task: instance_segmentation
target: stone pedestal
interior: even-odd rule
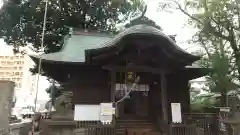
[[[83,128],[78,128],[80,129],[75,129],[74,131],[74,135],[85,135],[85,129]]]
[[[59,121],[64,120],[69,121],[73,121],[74,119],[73,111],[71,110],[70,110],[64,114],[56,112],[52,113],[52,118],[51,119],[55,121]]]
[[[55,101],[54,105],[53,105],[56,111],[55,110],[52,114],[52,120],[71,120],[69,121],[73,120],[73,115],[72,102],[71,104],[72,98],[72,93],[70,92],[63,92],[63,94],[55,100]]]
[[[58,121],[48,120],[44,120],[43,122],[42,120],[41,127],[42,130],[41,135],[74,135],[74,131],[76,128],[77,122],[75,121]]]

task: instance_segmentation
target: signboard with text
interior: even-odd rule
[[[172,117],[172,122],[175,123],[182,123],[182,119],[181,108],[181,104],[179,103],[171,103],[171,107]]]

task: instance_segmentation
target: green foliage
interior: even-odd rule
[[[236,89],[237,85],[233,83],[233,80],[239,80],[238,73],[234,72],[237,70],[238,71],[240,67],[237,62],[238,56],[234,57],[239,51],[235,52],[235,46],[239,46],[237,42],[233,41],[239,38],[233,29],[240,26],[239,22],[238,24],[233,22],[239,20],[240,18],[236,18],[239,11],[236,12],[235,6],[239,6],[236,1],[224,0],[198,0],[200,1],[192,0],[188,0],[186,3],[186,7],[197,10],[197,13],[189,16],[190,20],[189,23],[193,25],[200,30],[195,34],[195,43],[198,43],[204,47],[206,53],[206,57],[205,62],[215,71],[210,74],[211,79],[214,84],[212,88],[212,92],[220,92],[225,93],[230,90]]]
[[[44,40],[45,52],[53,52],[58,51],[63,43],[63,37],[69,33],[69,27],[79,28],[82,29],[86,28],[91,29],[102,31],[115,32],[116,30],[115,26],[116,24],[126,20],[126,18],[130,16],[134,16],[134,13],[141,11],[143,4],[141,0],[131,0],[129,1],[121,0],[122,1],[116,0],[53,0],[48,0],[48,7],[46,28]],[[45,3],[43,0],[9,0],[3,7],[0,12],[0,37],[3,37],[8,44],[13,45],[16,49],[20,46],[24,46],[28,43],[31,43],[37,50],[40,47],[41,41]],[[123,16],[125,19],[119,19],[119,16]]]
[[[239,52],[239,46],[240,44],[236,41],[240,39],[237,33],[240,27],[239,8],[239,4],[237,1],[227,0],[186,0],[186,9],[192,9],[196,10],[196,13],[191,15],[188,13],[184,13],[189,16],[189,23],[195,26],[199,31],[195,35],[194,42],[200,44],[205,50],[205,62],[207,62],[209,67],[210,67],[214,70],[210,75],[209,82],[212,92],[221,92],[222,96],[222,104],[224,104],[227,91],[237,89],[238,87],[234,82],[234,80],[239,80],[240,76],[239,75],[240,67],[238,62],[240,57],[238,56]]]
[[[206,109],[214,107],[218,105],[219,103],[219,101],[215,98],[211,96],[198,96],[200,97],[195,97],[191,102],[191,107],[192,111],[199,112],[204,112]]]
[[[238,33],[240,26],[239,10],[238,9],[240,5],[234,0],[186,0],[185,12],[189,9],[197,11],[193,14],[188,13],[184,13],[189,16],[189,23],[196,27],[199,31],[195,34],[194,39],[195,43],[199,43],[205,49],[207,59],[211,67],[214,69],[215,73],[219,75],[223,79],[227,75],[231,76],[230,80],[237,76],[239,75],[235,72],[231,72],[237,69],[238,71],[238,64],[237,59],[240,59],[235,55],[239,53],[239,48],[238,50],[240,44],[237,42],[239,38]],[[225,78],[225,81],[229,80]]]
[[[204,67],[211,67],[213,72],[209,75],[208,82],[210,87],[213,92],[221,92],[223,97],[227,91],[235,89],[239,87],[235,82],[235,80],[240,80],[240,44],[239,40],[240,20],[240,4],[239,0],[185,0],[184,8],[181,4],[174,0],[172,0],[168,7],[172,8],[176,8],[189,17],[189,25],[193,26],[198,30],[193,38],[193,42],[202,46],[205,52],[203,55],[204,57],[199,64]],[[160,7],[166,7],[165,4],[161,4]]]

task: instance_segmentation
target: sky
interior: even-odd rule
[[[199,46],[191,44],[186,43],[187,40],[191,39],[195,32],[195,28],[194,30],[193,27],[189,26],[186,26],[188,19],[189,18],[180,11],[178,9],[171,13],[161,11],[157,12],[158,4],[160,2],[165,0],[145,0],[145,1],[148,6],[147,13],[146,11],[146,16],[153,20],[154,21],[160,26],[163,28],[163,32],[166,34],[173,35],[177,35],[176,38],[178,45],[185,50],[192,52],[199,48]],[[180,1],[184,1],[182,0],[177,0]]]

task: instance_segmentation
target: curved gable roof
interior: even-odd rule
[[[151,35],[155,36],[160,40],[164,40],[169,43],[167,45],[159,44],[157,44],[161,47],[167,47],[174,51],[169,53],[172,53],[183,56],[181,59],[186,59],[186,61],[190,62],[190,63],[199,59],[201,58],[193,55],[180,48],[170,37],[166,35],[156,28],[146,25],[136,25],[126,29],[118,34],[113,38],[112,37],[112,36],[105,35],[98,33],[91,33],[81,32],[77,34],[73,34],[67,41],[68,42],[65,41],[63,48],[58,52],[46,54],[42,54],[41,56],[31,56],[34,58],[39,58],[41,57],[44,61],[61,62],[80,63],[84,63],[85,61],[86,55],[91,54],[89,55],[94,54],[102,53],[106,52],[103,50],[108,50],[118,45],[117,43],[119,42],[125,37],[132,35],[136,35],[140,34],[145,35]]]
[[[177,57],[175,58],[181,61],[185,61],[185,63],[191,63],[195,61],[200,59],[200,57],[191,54],[179,47],[173,40],[173,39],[166,35],[160,30],[154,27],[146,25],[136,25],[126,29],[122,32],[117,35],[111,40],[108,41],[101,45],[101,47],[97,48],[90,49],[86,50],[87,54],[92,55],[97,55],[101,53],[104,53],[105,51],[115,47],[122,46],[126,45],[124,44],[117,44],[123,39],[126,37],[134,35],[152,36],[158,39],[159,43],[155,44],[161,48],[168,48],[168,50],[173,50],[170,52],[166,52],[169,53],[171,55]],[[161,41],[164,41],[164,43],[161,43]]]

